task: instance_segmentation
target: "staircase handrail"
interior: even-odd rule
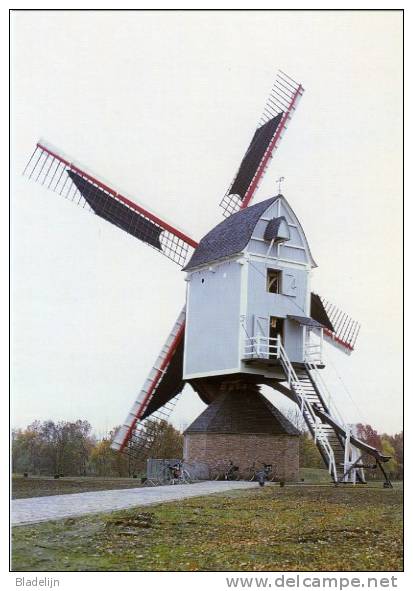
[[[359,449],[374,457],[381,462],[386,462],[390,460],[392,456],[386,456],[379,451],[375,448],[363,442],[352,435],[350,437],[350,443]],[[342,426],[337,423],[331,415],[329,415],[320,409],[316,409],[315,412],[322,420],[334,428],[339,431],[342,436],[345,437],[346,433]]]
[[[317,442],[321,444],[327,456],[329,463],[329,472],[332,476],[335,482],[337,482],[337,473],[334,452],[324,432],[320,430],[321,422],[320,417],[315,414],[313,405],[308,400],[304,389],[294,369],[282,344],[279,339],[278,347],[280,360],[287,377],[288,384],[293,386],[293,388],[300,400],[300,404],[301,414],[304,415],[304,408],[310,416],[313,424],[314,436]]]
[[[327,404],[330,414],[344,426],[346,425],[346,421],[344,420],[342,415],[339,410],[336,403],[335,403],[331,394],[320,371],[318,370],[317,365],[309,361],[305,361],[305,365],[307,369],[311,372],[311,377],[316,378],[315,380],[322,396],[326,400]]]

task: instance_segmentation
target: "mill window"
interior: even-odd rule
[[[281,284],[282,272],[278,270],[268,269],[267,272],[267,291],[271,293],[277,293],[275,294],[281,293]]]

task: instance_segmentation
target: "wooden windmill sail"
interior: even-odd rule
[[[281,195],[251,207],[252,200],[304,91],[303,86],[279,71],[265,108],[262,117],[232,182],[220,203],[226,219],[199,242],[99,179],[45,142],[39,142],[23,174],[47,188],[87,209],[147,244],[186,270],[190,279],[207,266],[221,264],[222,260],[249,264],[248,252],[260,261],[284,250],[297,248],[308,257],[307,265],[312,266],[311,254],[299,223],[287,202]],[[380,465],[388,459],[378,451],[361,443],[334,411],[323,392],[323,384],[320,372],[321,360],[303,348],[298,358],[291,357],[287,342],[280,337],[280,321],[295,334],[306,336],[315,331],[347,353],[354,349],[360,325],[321,296],[309,292],[304,303],[280,317],[276,315],[261,319],[254,313],[254,328],[249,328],[247,343],[238,337],[238,372],[243,379],[269,385],[296,401],[334,482],[364,479],[360,457],[361,452],[371,454]],[[168,417],[187,380],[207,404],[215,398],[217,380],[222,381],[227,374],[213,366],[209,371],[189,371],[188,365],[193,345],[191,339],[191,313],[186,327],[188,309],[184,305],[131,409],[113,441],[113,449],[137,453],[142,442],[148,442],[149,419],[156,420]],[[294,297],[294,272],[287,273],[284,269],[274,270],[266,290],[289,283],[290,293],[279,294],[283,297]],[[251,240],[262,241],[262,248],[256,252],[249,247]],[[233,330],[240,331],[240,324],[238,320]],[[208,346],[215,347],[218,343],[211,341]],[[263,236],[254,235],[260,228]],[[294,246],[294,240],[302,241]]]

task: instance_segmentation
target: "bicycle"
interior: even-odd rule
[[[276,475],[272,468],[272,464],[267,464],[262,461],[263,469],[255,469],[255,461],[252,467],[253,473],[249,480],[252,481],[258,481],[260,486],[264,486],[266,482],[272,482],[276,480]]]
[[[240,479],[239,467],[237,466],[230,460],[228,464],[224,464],[223,462],[219,462],[211,468],[211,479],[214,480],[232,480],[232,481]]]
[[[254,481],[257,469],[256,470],[256,465],[255,460],[252,465],[247,468],[246,467],[245,473],[247,474],[246,479],[246,480],[250,481]]]
[[[183,462],[184,461],[180,460],[174,464],[170,464],[168,467],[166,481],[170,484],[174,485],[175,484],[190,484],[192,481],[191,477],[189,473],[183,466]]]
[[[239,470],[239,466],[234,465],[232,461],[230,461],[228,466],[224,474],[224,479],[227,480],[239,480],[240,478]]]
[[[223,470],[222,463],[218,462],[210,468],[210,479],[215,481],[220,479],[221,476],[222,478]]]
[[[268,472],[267,473],[267,482],[273,482],[277,481],[277,476],[276,472],[271,464],[269,464],[270,468]]]

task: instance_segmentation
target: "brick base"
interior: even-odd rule
[[[256,467],[262,468],[262,463],[272,464],[278,479],[289,481],[296,481],[299,477],[299,437],[289,435],[249,434],[196,433],[186,433],[184,440],[184,460],[188,462],[194,461],[205,462],[211,469],[219,463],[228,463],[230,459],[235,465],[239,466],[242,478],[249,474],[249,468],[255,462]]]

